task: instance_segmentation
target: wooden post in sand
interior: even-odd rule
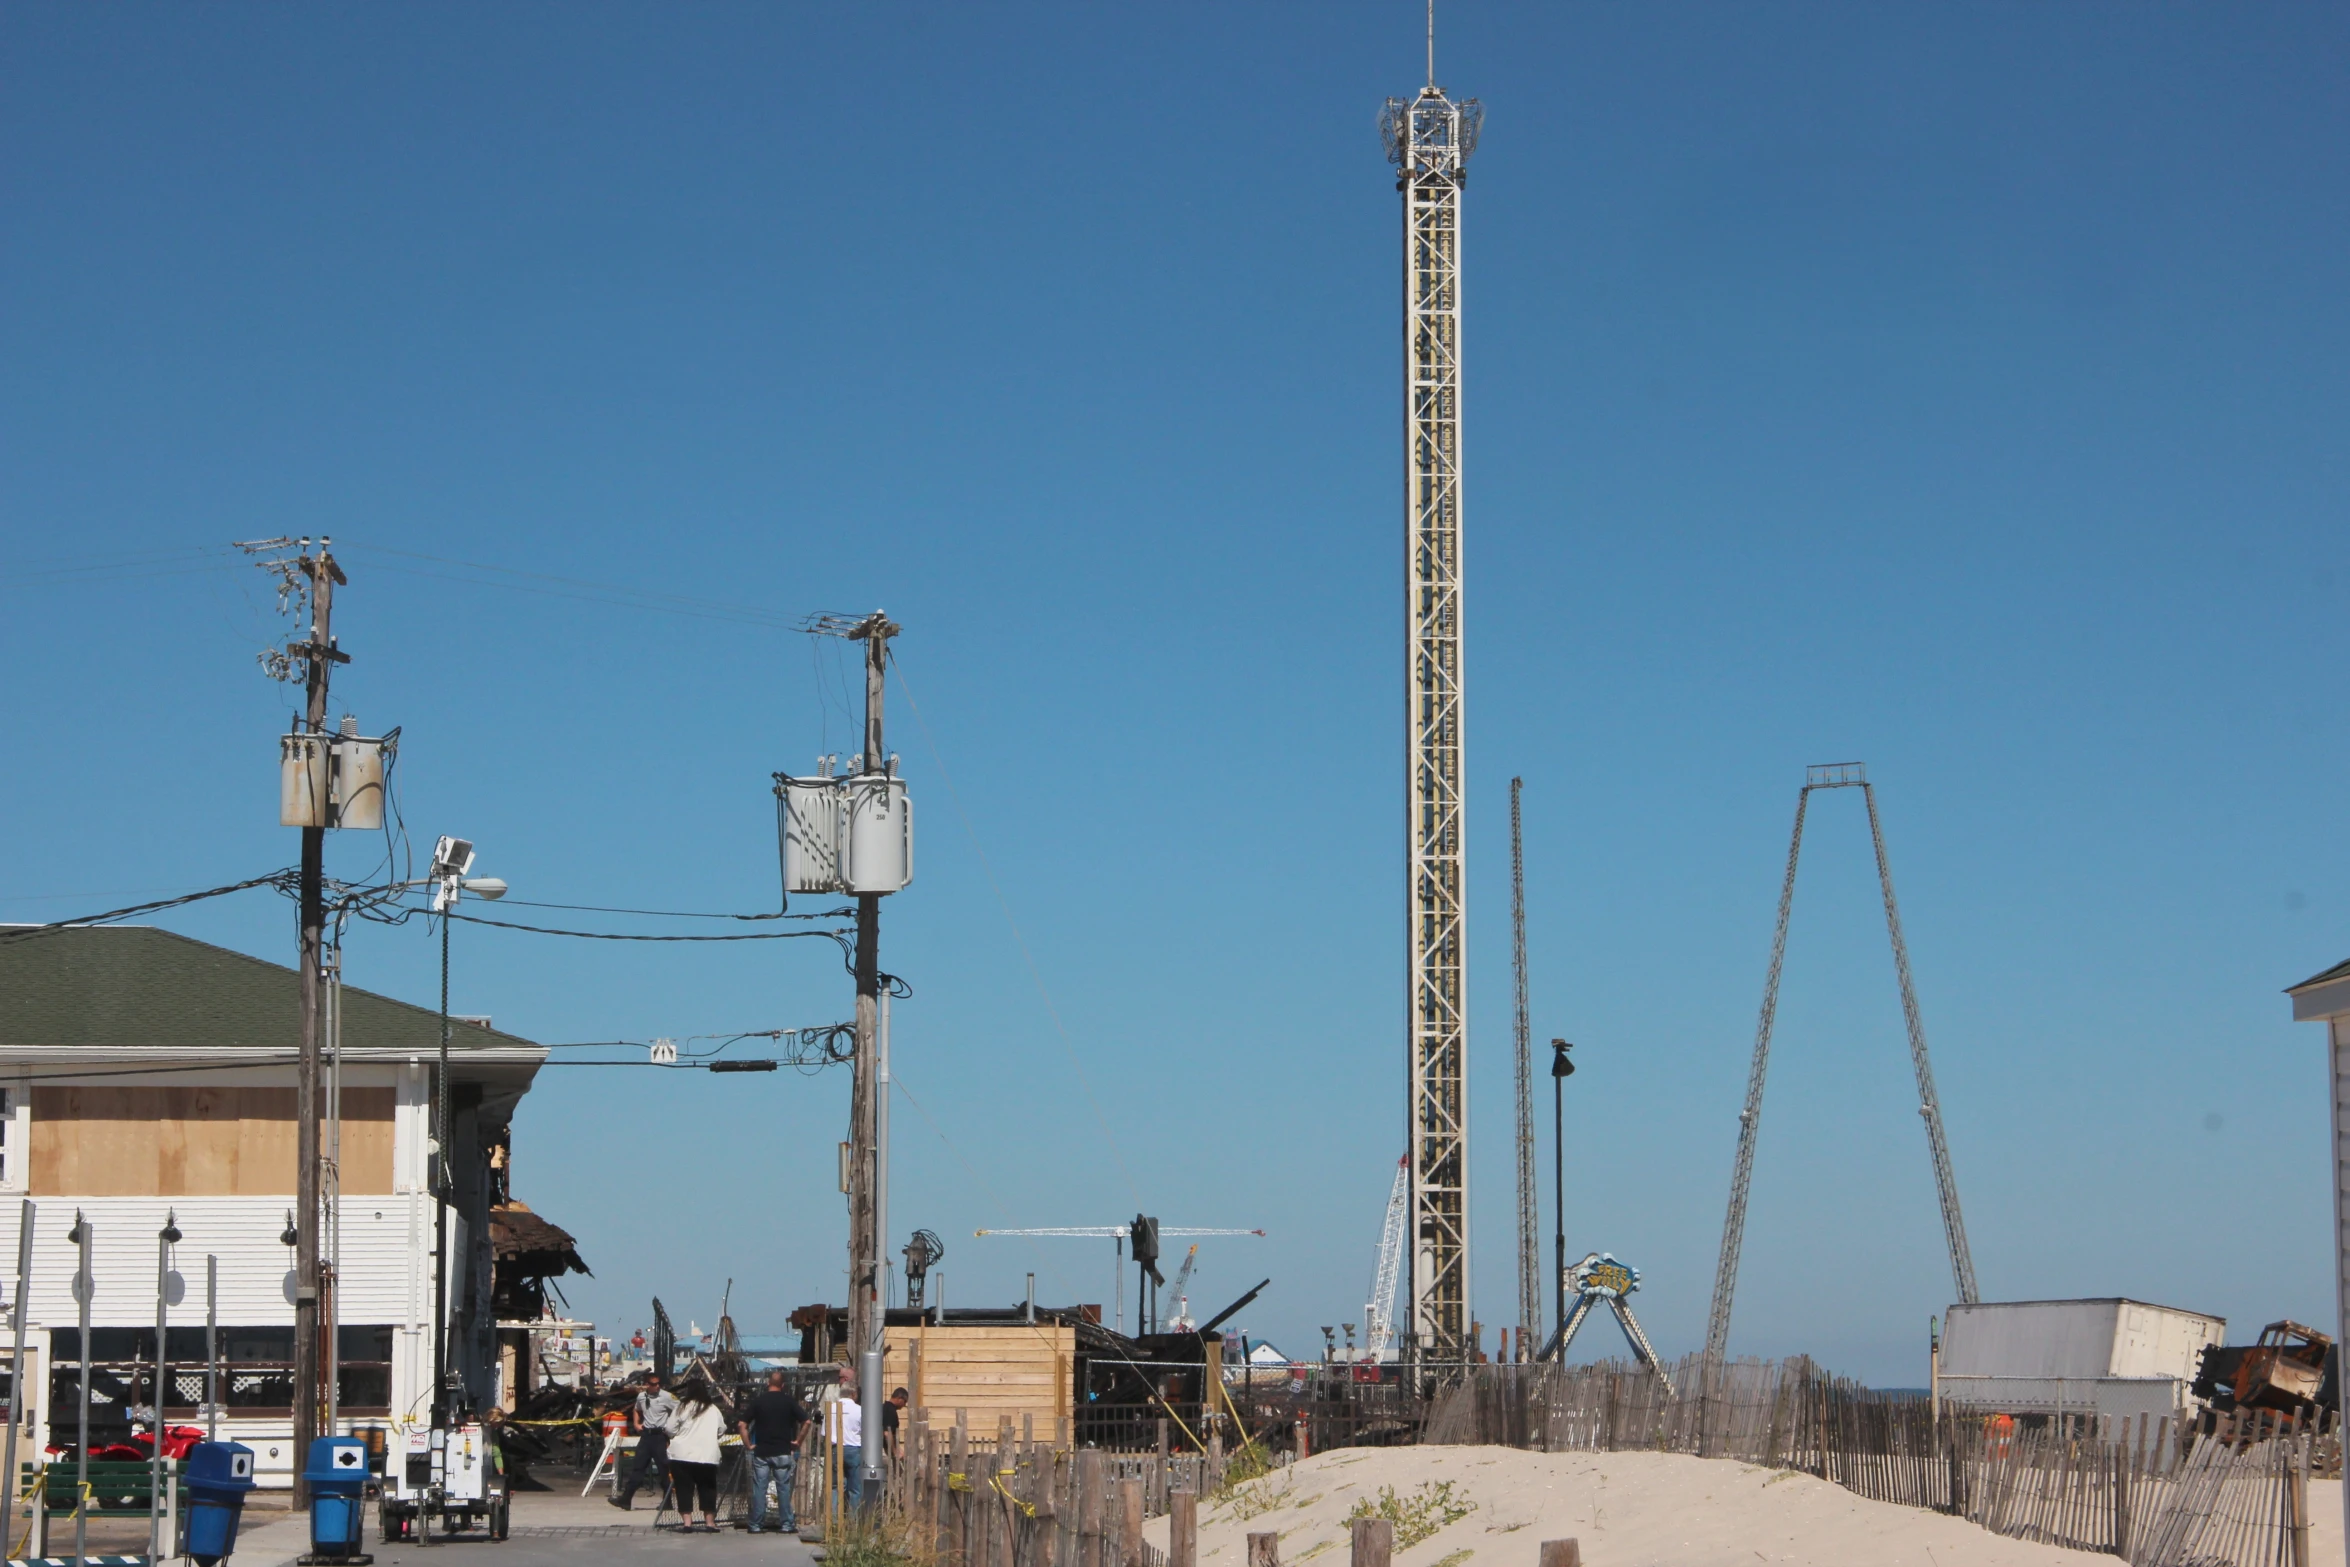
[[[1578,1539],[1550,1540],[1541,1542],[1539,1548],[1538,1567],[1582,1567]]]
[[[1390,1567],[1393,1545],[1393,1523],[1386,1519],[1357,1520],[1351,1527],[1350,1567]]]
[[[1197,1567],[1197,1494],[1189,1489],[1176,1489],[1169,1494],[1169,1517],[1170,1521],[1168,1567]]]
[[[1120,1479],[1117,1483],[1119,1506],[1119,1543],[1118,1560],[1121,1567],[1143,1567],[1144,1481],[1138,1477]]]
[[[1076,1455],[1076,1473],[1078,1492],[1078,1549],[1075,1567],[1108,1567],[1108,1553],[1103,1549],[1105,1498],[1103,1455],[1100,1450],[1087,1448]]]
[[[1246,1567],[1280,1567],[1278,1547],[1279,1532],[1268,1531],[1264,1532],[1249,1532],[1246,1536]]]

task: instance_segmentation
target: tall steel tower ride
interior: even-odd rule
[[[1432,20],[1428,84],[1414,100],[1389,99],[1380,117],[1382,135],[1403,196],[1407,642],[1407,844],[1410,1304],[1408,1355],[1434,1362],[1465,1360],[1472,1347],[1469,1290],[1466,962],[1464,870],[1460,395],[1460,208],[1466,161],[1475,148],[1483,112],[1476,100],[1454,103],[1434,82]]]

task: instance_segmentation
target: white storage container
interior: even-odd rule
[[[2114,1414],[2170,1414],[2183,1407],[2204,1346],[2225,1342],[2225,1318],[2119,1298],[1951,1305],[1945,1318],[1938,1379],[1944,1399],[2014,1412],[2070,1410]]]

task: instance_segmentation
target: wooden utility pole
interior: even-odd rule
[[[326,996],[322,972],[323,931],[323,847],[329,801],[325,790],[314,799],[314,823],[301,828],[299,911],[300,1030],[297,1100],[297,1210],[293,1448],[297,1506],[307,1505],[307,1490],[300,1478],[311,1442],[319,1433],[321,1356],[319,1335],[320,1141],[320,1061]],[[311,620],[309,641],[289,646],[288,654],[305,662],[306,732],[324,747],[331,666],[348,658],[334,648],[331,630],[333,588],[348,581],[322,541],[317,556],[301,555],[298,567],[308,579]],[[317,776],[331,778],[331,767],[320,766]]]
[[[881,1163],[880,1040],[882,1016],[881,975],[878,960],[878,915],[882,894],[856,894],[855,1029],[851,1114],[849,1347],[860,1370],[860,1399],[870,1435],[863,1451],[868,1476],[879,1472],[880,1394],[878,1373],[864,1376],[863,1356],[881,1351],[884,1314],[882,1255],[885,1190]],[[888,766],[882,718],[889,639],[901,629],[878,610],[847,633],[850,639],[866,643],[866,707],[864,749],[857,772],[867,775],[882,775]]]

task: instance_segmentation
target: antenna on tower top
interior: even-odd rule
[[[1427,39],[1428,85],[1431,89],[1437,85],[1434,67],[1434,14],[1435,0],[1428,0],[1427,9]]]

